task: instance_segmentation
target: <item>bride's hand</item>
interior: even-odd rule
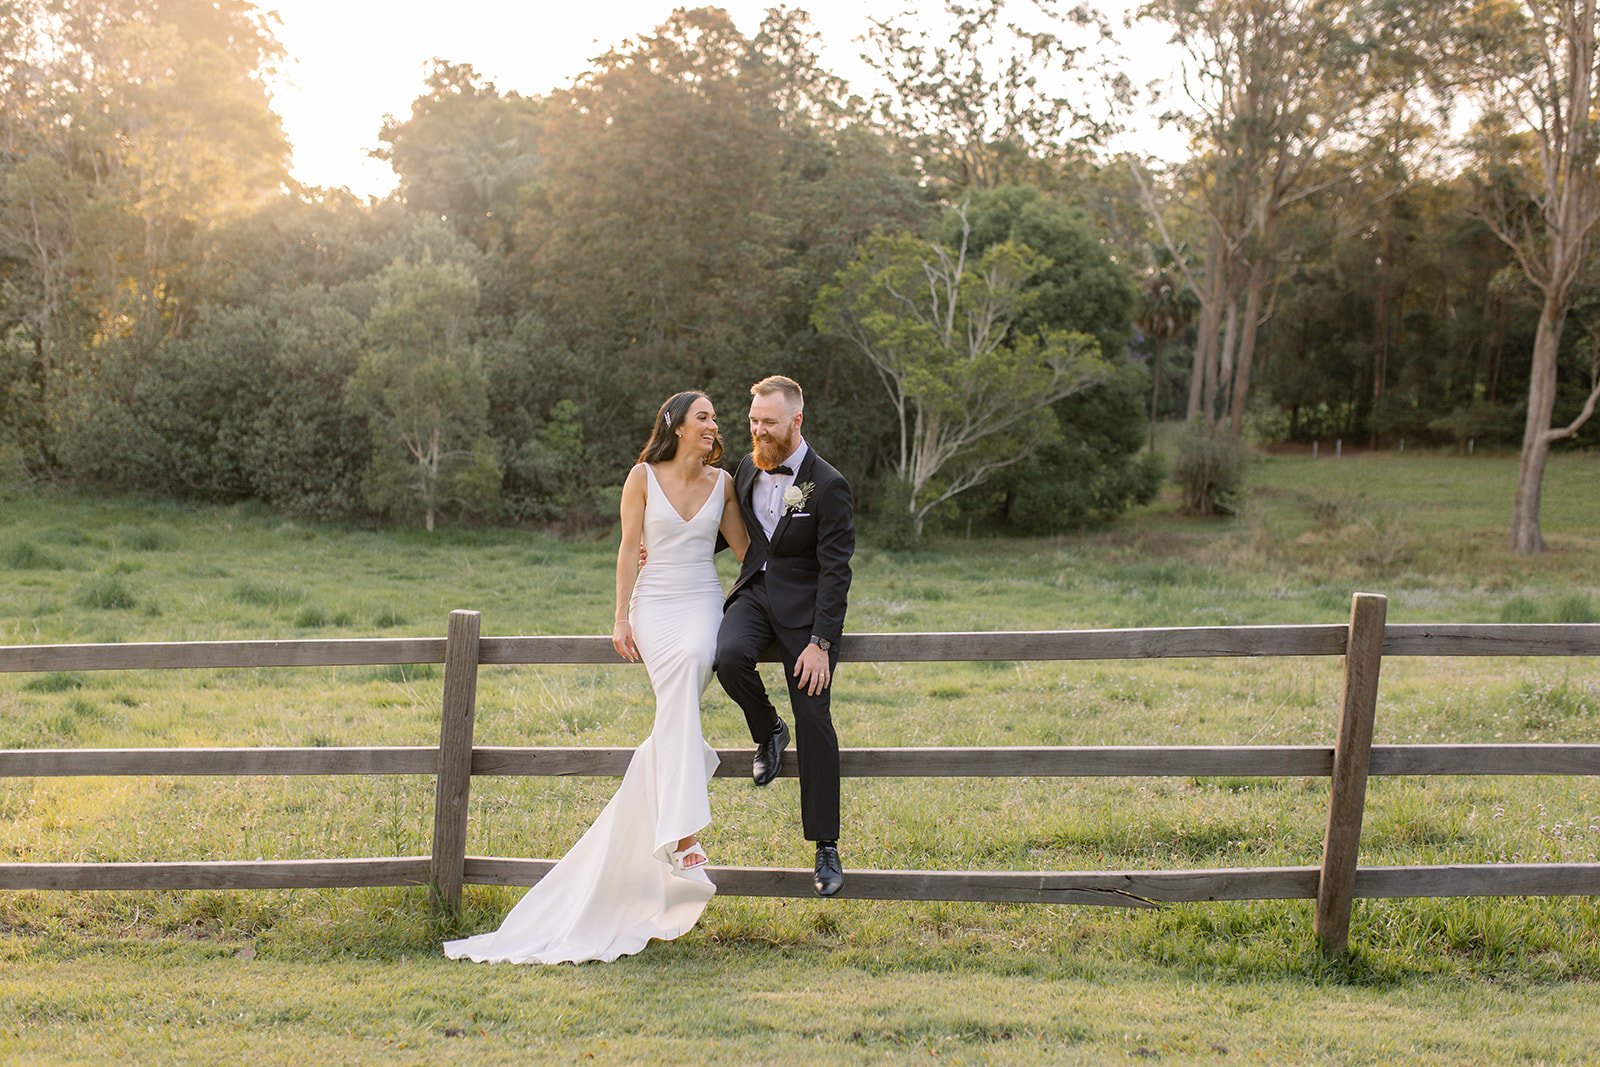
[[[625,620],[620,620],[615,622],[611,640],[614,648],[621,657],[629,661],[635,661],[639,659],[639,654],[635,642],[631,624]]]

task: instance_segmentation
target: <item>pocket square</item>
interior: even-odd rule
[[[792,512],[789,517],[792,519],[805,518],[811,517],[811,512],[802,512],[798,511],[796,512]]]

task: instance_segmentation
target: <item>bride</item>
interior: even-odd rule
[[[704,393],[686,390],[671,397],[658,410],[650,438],[624,483],[620,510],[622,533],[616,568],[616,612],[612,643],[623,659],[643,659],[657,700],[653,730],[635,752],[617,792],[581,839],[516,905],[496,932],[444,943],[445,955],[484,962],[549,963],[609,960],[639,951],[652,939],[673,939],[693,927],[715,890],[705,872],[708,857],[697,836],[710,821],[708,784],[719,760],[700,732],[700,698],[710,679],[724,595],[712,561],[719,531],[741,561],[750,542],[728,474],[715,465],[724,451],[712,403]],[[639,568],[641,543],[647,551],[648,565]]]

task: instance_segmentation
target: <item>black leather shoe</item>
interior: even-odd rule
[[[752,767],[752,776],[756,786],[765,786],[778,776],[781,769],[783,753],[790,740],[790,734],[787,725],[780,720],[778,725],[765,741],[759,744],[756,750]]]
[[[818,844],[816,851],[814,886],[818,895],[822,897],[830,897],[838,893],[843,885],[843,874],[837,846],[830,844]]]

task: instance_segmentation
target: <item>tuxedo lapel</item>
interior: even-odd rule
[[[742,511],[747,529],[753,542],[768,543],[765,534],[756,518],[753,501],[753,487],[759,473],[751,458],[747,456],[740,464],[736,481],[736,495]]]
[[[794,478],[794,486],[799,487],[805,485],[814,466],[815,454],[814,450],[808,447]],[[771,542],[774,546],[780,542],[789,524],[790,517],[795,511],[803,509],[791,509],[785,508],[782,513],[772,535]]]

